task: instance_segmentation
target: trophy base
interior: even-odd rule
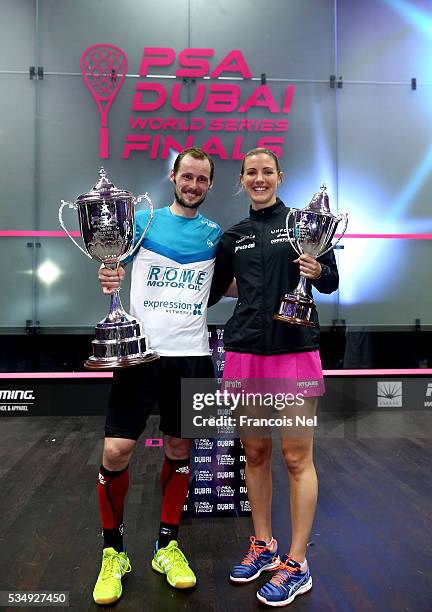
[[[299,325],[306,327],[316,327],[314,323],[310,319],[312,311],[315,306],[314,301],[306,295],[306,296],[291,294],[287,294],[282,300],[280,305],[279,312],[273,315],[273,319],[287,323]]]
[[[284,315],[275,314],[272,319],[288,323],[300,325],[307,327],[315,327],[315,323],[301,319],[300,318],[284,316]]]
[[[84,367],[89,370],[108,370],[119,369],[147,363],[159,359],[159,355],[150,350],[145,353],[123,357],[99,358],[92,356],[84,362]]]
[[[141,327],[137,320],[127,315],[121,321],[111,322],[102,321],[96,327],[96,339],[92,341],[92,345],[93,355],[83,363],[85,368],[91,370],[109,370],[120,369],[147,363],[159,359],[159,355],[147,347],[145,336],[141,334]]]

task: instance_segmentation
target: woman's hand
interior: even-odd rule
[[[316,259],[310,255],[306,254],[302,254],[293,262],[299,264],[300,275],[308,279],[317,279],[321,277],[322,271],[322,267],[320,263]]]
[[[98,272],[98,278],[102,286],[103,294],[111,294],[115,292],[115,290],[119,288],[125,276],[125,272],[124,268],[119,265],[117,269],[113,269],[106,267],[102,264]]]

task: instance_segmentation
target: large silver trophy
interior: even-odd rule
[[[348,222],[347,212],[334,217],[330,210],[329,199],[324,183],[319,192],[315,193],[309,205],[302,209],[289,209],[286,220],[286,229],[288,238],[297,255],[308,254],[316,258],[330,251],[339,241],[345,233]],[[311,327],[316,326],[310,319],[315,305],[314,301],[307,291],[306,278],[301,276],[298,285],[291,293],[287,293],[282,299],[278,313],[272,316],[275,320]],[[333,245],[332,241],[340,220],[344,222],[344,226],[340,235]]]
[[[99,172],[99,179],[90,191],[79,196],[74,203],[63,201],[59,209],[60,225],[77,247],[88,257],[98,261],[108,268],[116,269],[125,258],[134,254],[139,247],[147,232],[153,217],[153,205],[147,193],[135,198],[132,193],[115,187],[102,167]],[[124,311],[117,288],[111,295],[111,301],[108,315],[96,325],[96,339],[92,341],[93,355],[83,364],[87,369],[96,370],[116,369],[148,362],[158,358],[157,354],[149,348],[146,338],[142,333],[139,321]],[[135,205],[143,199],[148,203],[150,215],[147,225],[137,244],[134,246],[134,227]],[[79,245],[66,228],[63,221],[63,210],[65,206],[77,210],[81,235],[86,250]]]

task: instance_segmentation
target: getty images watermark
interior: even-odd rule
[[[211,437],[220,435],[233,436],[270,437],[273,429],[277,428],[282,436],[300,436],[309,435],[318,424],[316,413],[316,395],[320,390],[320,381],[302,381],[282,379],[245,379],[233,381],[225,381],[220,385],[211,379],[190,379],[182,381],[182,435],[186,437]]]

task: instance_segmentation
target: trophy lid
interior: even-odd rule
[[[333,216],[330,210],[329,203],[329,197],[326,190],[326,184],[324,183],[320,186],[320,191],[315,193],[312,198],[310,202],[303,210],[309,210],[317,213],[329,215]]]
[[[91,190],[83,194],[79,195],[76,201],[78,203],[85,203],[98,202],[102,200],[124,198],[132,198],[134,197],[132,193],[126,190],[118,189],[110,180],[106,173],[105,169],[102,166],[99,171],[99,178]]]

